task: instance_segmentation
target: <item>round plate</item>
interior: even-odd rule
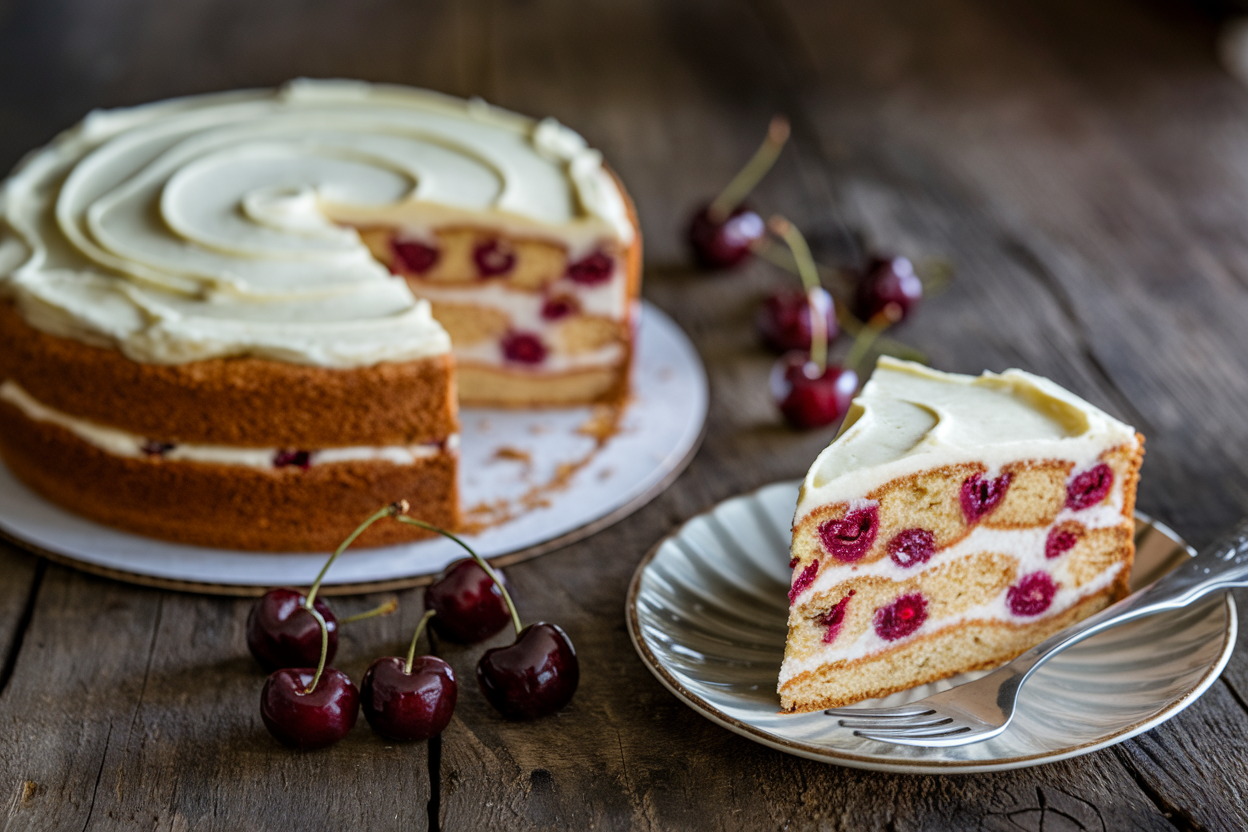
[[[727,501],[688,522],[656,546],[640,564],[631,584],[626,607],[630,636],[643,661],[667,688],[697,712],[729,729],[765,745],[804,757],[862,769],[906,773],[976,772],[1019,768],[1060,760],[1112,745],[1154,727],[1187,707],[1215,681],[1233,652],[1237,619],[1233,596],[1213,597],[1184,610],[1155,615],[1093,637],[1048,662],[1024,685],[1014,721],[1001,736],[975,744],[950,748],[913,748],[859,738],[822,713],[782,714],[776,686],[787,634],[790,527],[800,483],[785,481]],[[1166,527],[1137,514],[1136,561],[1130,584],[1138,590],[1195,552]],[[862,703],[863,707],[903,705],[984,675],[982,670]]]
[[[578,540],[632,513],[665,489],[689,462],[701,441],[708,405],[707,377],[695,349],[677,325],[657,308],[643,302],[630,399],[610,431],[616,411],[606,407],[529,410],[464,409],[461,413],[460,499],[470,520],[494,513],[495,524],[468,538],[479,553],[502,565],[532,557]],[[258,594],[271,585],[310,584],[324,563],[328,553],[254,553],[182,545],[131,534],[88,521],[38,497],[0,465],[0,529],[20,545],[58,561],[123,580],[177,589],[226,594]],[[346,551],[330,571],[325,592],[344,594],[424,584],[448,563],[464,555],[450,540],[440,538],[408,544]]]

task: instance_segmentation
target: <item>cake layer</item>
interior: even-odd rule
[[[624,361],[613,367],[577,370],[555,375],[544,374],[538,375],[520,371],[468,364],[462,365],[457,372],[461,401],[477,406],[490,407],[526,407],[574,405],[618,402],[624,399],[628,392],[629,362],[627,354]]]
[[[100,523],[181,543],[233,549],[269,551],[331,551],[367,516],[389,502],[405,498],[412,506],[411,515],[453,529],[460,520],[456,487],[457,452],[450,448],[400,464],[375,458],[310,465],[289,464],[281,467],[206,463],[165,459],[161,455],[125,456],[105,451],[61,426],[28,419],[16,406],[0,399],[0,452],[6,465],[23,482],[46,498]],[[380,545],[422,538],[429,534],[404,524],[378,523],[360,536],[359,545]]]
[[[217,359],[174,365],[135,363],[117,351],[43,333],[28,325],[10,303],[0,303],[0,379],[11,379],[40,404],[69,415],[165,442],[310,449],[329,446],[416,444],[441,441],[458,430],[452,359],[447,353],[422,360],[345,369],[318,368],[258,358]]]
[[[967,621],[922,636],[890,650],[855,659],[822,664],[787,681],[780,686],[781,706],[786,711],[801,712],[840,707],[865,699],[884,696],[959,673],[990,668],[1010,660],[1035,644],[1078,621],[1103,609],[1128,592],[1125,573],[1121,579],[1055,616],[1029,623]]]

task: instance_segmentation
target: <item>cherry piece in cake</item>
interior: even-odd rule
[[[760,306],[755,317],[756,330],[763,344],[771,350],[782,353],[791,350],[810,351],[812,343],[812,327],[811,308],[808,293],[804,290],[794,289],[772,293]],[[839,332],[833,305],[829,297],[825,317],[828,344],[835,340]]]
[[[514,268],[516,260],[515,253],[507,246],[499,240],[495,239],[478,245],[473,249],[473,259],[480,277],[495,277],[508,273]]]
[[[545,300],[541,310],[541,317],[546,320],[557,320],[576,313],[580,308],[578,301],[573,297],[565,295],[559,295]]]
[[[806,566],[793,583],[789,592],[789,600],[791,604],[798,595],[811,585],[817,576],[819,569],[819,561],[816,560]]]
[[[894,641],[905,637],[913,633],[927,620],[927,601],[920,593],[911,593],[899,597],[892,603],[877,610],[873,622],[876,633],[882,638],[888,641]]]
[[[574,282],[583,285],[596,285],[607,281],[614,271],[614,260],[604,252],[596,251],[586,257],[569,265],[567,269],[567,277]]]
[[[1022,617],[1039,615],[1049,608],[1057,591],[1057,585],[1047,573],[1038,572],[1025,575],[1016,585],[1009,588],[1007,595],[1007,605],[1013,614]]]
[[[162,442],[151,440],[145,440],[141,446],[141,452],[147,456],[158,457],[163,457],[176,446],[172,443]]]
[[[904,320],[921,299],[923,292],[922,282],[914,272],[911,262],[905,257],[874,258],[868,266],[864,277],[858,285],[856,299],[856,311],[862,320],[869,321],[881,312],[890,323],[898,323]]]
[[[878,531],[878,506],[872,505],[865,508],[850,511],[842,519],[826,521],[818,526],[818,535],[826,551],[840,562],[853,562],[861,559],[874,542]]]
[[[829,611],[818,617],[818,622],[826,628],[822,638],[823,642],[829,644],[834,642],[843,625],[847,606],[855,591],[851,590],[848,594],[835,604]]]
[[[513,331],[505,334],[501,342],[501,348],[506,359],[512,362],[524,364],[538,364],[545,360],[547,349],[540,337],[535,334],[526,332]]]
[[[310,467],[310,452],[303,450],[287,450],[283,449],[276,452],[273,461],[273,465],[278,468],[289,467],[297,467],[305,470]]]
[[[893,537],[887,545],[887,550],[892,561],[901,568],[909,568],[927,562],[933,555],[935,551],[935,536],[931,531],[919,528],[905,529]]]
[[[1073,510],[1079,510],[1099,504],[1109,492],[1113,482],[1113,472],[1109,465],[1101,463],[1096,466],[1075,476],[1068,486],[1066,506]]]
[[[1058,557],[1075,546],[1080,536],[1070,528],[1058,527],[1051,530],[1046,539],[1045,550],[1045,559],[1053,559]]]
[[[960,493],[960,500],[964,515],[968,524],[976,523],[995,508],[1004,497],[1011,480],[1011,474],[1006,472],[993,479],[989,479],[978,473],[969,477],[963,482]]]
[[[424,274],[432,269],[437,263],[440,257],[438,249],[420,242],[394,239],[391,244],[395,260],[400,267],[399,271],[419,275]]]

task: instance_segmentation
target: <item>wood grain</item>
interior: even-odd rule
[[[1046,375],[1137,426],[1149,437],[1139,505],[1198,544],[1209,541],[1248,507],[1248,193],[1248,95],[1216,67],[1211,23],[1176,3],[952,0],[830,4],[816,0],[467,0],[463,2],[167,0],[3,0],[0,16],[0,167],[74,122],[87,110],[209,90],[272,84],[305,73],[424,85],[563,120],[602,148],[638,202],[647,248],[646,296],[671,314],[695,342],[711,375],[712,403],[704,449],[674,486],[637,514],[593,537],[508,571],[526,621],[551,620],[567,629],[582,658],[582,689],[564,713],[531,724],[502,721],[481,699],[473,673],[484,646],[435,645],[461,678],[460,708],[440,741],[387,746],[361,725],[340,746],[296,755],[270,741],[256,713],[262,676],[247,657],[242,635],[248,602],[130,587],[49,565],[0,544],[0,795],[2,829],[287,829],[294,828],[1146,830],[1237,829],[1248,815],[1242,785],[1248,772],[1248,659],[1242,649],[1209,694],[1167,725],[1109,750],[1037,769],[990,775],[911,777],[861,773],[784,756],[721,729],[684,707],[652,678],[632,652],[621,615],[626,584],[643,552],[682,521],[732,495],[802,473],[832,432],[794,433],[781,425],[765,388],[772,357],[757,348],[750,323],[760,297],[793,279],[760,262],[728,275],[689,270],[680,237],[690,210],[713,194],[753,148],[774,111],[791,117],[795,139],[752,201],[796,220],[826,263],[855,263],[868,247],[953,262],[957,277],[946,293],[929,299],[898,335],[946,370],[1021,367]],[[338,665],[358,679],[372,657],[399,652],[422,610],[419,589],[400,593],[401,614],[346,628]],[[377,595],[334,601],[348,614],[381,601]]]

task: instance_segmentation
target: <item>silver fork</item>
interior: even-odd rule
[[[1248,518],[1235,529],[1157,581],[1104,610],[1052,636],[986,676],[907,705],[889,708],[831,708],[824,713],[839,718],[839,724],[861,737],[910,746],[945,747],[969,744],[995,737],[1005,731],[1014,716],[1019,690],[1032,674],[1048,660],[1085,639],[1129,621],[1161,612],[1180,609],[1215,591],[1248,586]]]

